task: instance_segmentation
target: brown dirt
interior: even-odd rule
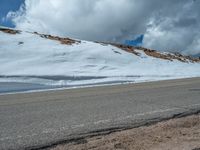
[[[139,50],[144,51],[145,54],[149,56],[162,59],[169,60],[171,61],[176,60],[187,63],[188,62],[200,62],[200,58],[195,58],[188,56],[181,55],[180,53],[168,54],[158,52],[158,51],[145,48],[141,47],[135,47],[126,45],[111,43],[107,43],[109,44],[119,48],[126,51],[130,53],[132,53],[138,56],[140,56],[140,54],[134,50],[137,50],[135,49]]]
[[[0,28],[0,32],[1,31],[5,33],[14,34],[18,34],[22,31],[19,30],[16,30],[4,28]]]
[[[141,55],[137,52],[136,52],[134,47],[130,46],[128,46],[120,44],[113,44],[112,42],[111,46],[112,45],[126,51],[130,53],[132,53],[138,56],[139,56]]]
[[[146,55],[151,56],[157,58],[159,58],[169,60],[171,61],[176,60],[183,62],[190,62],[188,61],[193,62],[200,62],[200,59],[199,58],[195,58],[188,56],[181,55],[180,53],[169,54],[159,53],[158,51],[145,48],[139,47],[139,49],[144,51]]]
[[[156,124],[151,126],[145,127],[134,128],[134,129],[118,132],[103,136],[99,136],[86,139],[85,143],[71,143],[64,145],[59,145],[51,149],[54,150],[89,150],[87,149],[94,150],[200,150],[200,115],[195,115],[187,117],[178,119],[174,119]]]
[[[41,36],[40,37],[52,40],[60,41],[62,45],[63,44],[70,45],[77,43],[80,43],[81,41],[74,40],[69,38],[63,38],[56,36],[49,35],[45,34],[40,34],[36,32],[33,33]]]

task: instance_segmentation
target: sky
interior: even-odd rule
[[[0,25],[1,25],[9,27],[14,27],[14,24],[10,21],[12,20],[6,19],[6,17],[8,13],[8,12],[12,11],[16,11],[20,8],[21,4],[25,1],[23,0],[0,0]]]
[[[102,41],[106,41],[140,45],[145,47],[163,51],[178,52],[189,55],[200,55],[200,0],[116,0],[39,0],[26,0],[22,5],[23,0],[0,0],[1,25],[3,23],[8,26],[14,26],[19,29],[32,31],[36,31],[44,33],[53,34],[86,40]]]

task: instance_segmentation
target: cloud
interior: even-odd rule
[[[200,35],[199,31],[200,25],[200,1],[196,0],[191,1],[185,0],[169,0],[165,1],[157,0],[152,0],[150,1],[144,0],[80,0],[25,0],[25,2],[17,12],[9,12],[7,18],[11,19],[15,24],[17,28],[26,30],[37,31],[45,33],[56,34],[64,36],[68,36],[81,39],[90,40],[120,42],[137,36],[143,34],[144,38],[143,45],[147,47],[161,50],[176,51],[188,54],[195,54],[200,53],[199,45],[200,43]]]
[[[152,16],[151,20],[149,23],[143,42],[144,46],[165,51],[173,51],[180,52],[184,54],[193,55],[200,53],[200,29],[199,31],[200,25],[200,1],[184,1],[180,3],[172,5],[169,10],[165,10],[165,8],[162,12],[161,15],[156,15]]]
[[[148,13],[144,14],[142,18],[139,14],[143,13],[143,3],[138,1],[137,3],[133,0],[118,0],[117,2],[114,0],[55,0],[25,0],[25,7],[22,12],[22,9],[15,14],[14,12],[9,13],[15,17],[11,17],[15,24],[17,28],[20,28],[30,30],[34,30],[65,35],[88,40],[105,40],[117,41],[129,36],[129,35],[140,34],[145,32],[145,27],[146,21],[148,17]],[[137,24],[139,20],[141,24]]]

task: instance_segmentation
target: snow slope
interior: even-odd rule
[[[184,62],[176,60],[172,61],[153,57],[146,55],[144,51],[138,49],[136,52],[139,53],[139,56],[125,51],[113,45],[107,45],[100,43],[85,41],[77,42],[71,45],[63,44],[59,41],[41,37],[39,34],[24,32],[13,34],[7,33],[0,31],[0,82],[17,82],[50,85],[61,85],[66,86],[94,84],[102,83],[131,82],[138,82],[187,77],[193,77],[200,76],[200,63]]]

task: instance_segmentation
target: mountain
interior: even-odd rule
[[[0,27],[0,82],[12,82],[29,83],[55,86],[72,86],[105,83],[138,82],[187,77],[193,77],[200,76],[200,59],[182,55],[180,54],[174,54],[166,52],[161,53],[161,52],[140,47],[134,47],[112,43],[105,43],[79,40],[49,35],[42,34],[35,32],[29,32]]]

